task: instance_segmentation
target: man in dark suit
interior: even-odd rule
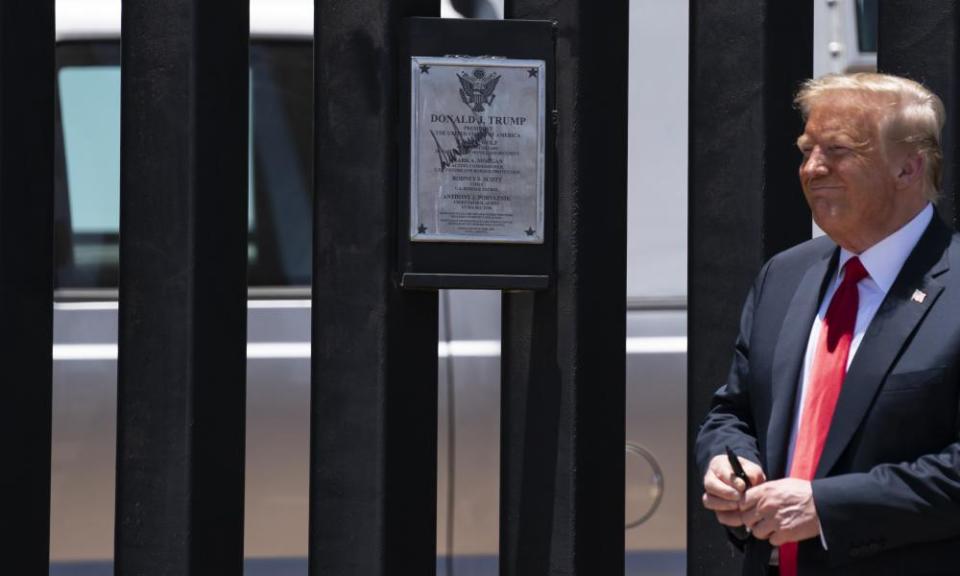
[[[807,125],[797,143],[804,156],[798,173],[815,221],[827,234],[772,257],[761,270],[746,301],[730,374],[716,395],[696,442],[696,457],[704,478],[704,502],[745,551],[744,574],[824,575],[835,574],[960,574],[960,273],[960,241],[939,219],[932,207],[941,179],[940,133],[945,113],[939,98],[913,81],[880,74],[833,75],[806,82],[796,99]],[[736,453],[752,487],[736,477],[724,451],[728,446]]]

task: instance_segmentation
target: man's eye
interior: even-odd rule
[[[850,150],[847,146],[841,145],[831,145],[827,147],[827,151],[832,154],[841,154],[845,153]]]

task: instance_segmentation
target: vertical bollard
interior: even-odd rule
[[[248,62],[249,11],[247,2],[215,3],[196,0],[126,0],[123,7],[121,153],[121,213],[116,551],[116,574],[172,576],[241,575],[243,567],[243,492],[245,391]]]
[[[505,293],[503,300],[501,531],[500,573],[509,576],[622,574],[624,569],[624,471],[626,244],[628,2],[512,0],[505,5],[507,18],[556,20],[557,24],[557,123],[557,276],[550,290],[540,293]]]
[[[947,121],[942,133],[944,154],[942,195],[937,204],[941,214],[953,228],[960,222],[960,203],[953,183],[960,158],[956,144],[957,127],[960,122],[955,104],[959,96],[957,80],[957,31],[960,26],[960,10],[953,0],[929,0],[919,3],[906,0],[885,0],[878,3],[878,67],[881,72],[902,75],[923,83],[942,98],[947,111]]]
[[[53,214],[54,14],[54,0],[5,0],[0,3],[0,364],[3,370],[0,407],[0,452],[5,456],[0,482],[3,499],[0,516],[3,536],[0,557],[17,564],[23,574],[46,574],[48,570],[50,490],[51,422]]]
[[[796,175],[800,159],[794,143],[803,128],[797,112],[792,109],[792,96],[801,82],[812,74],[812,43],[813,3],[809,0],[788,3],[764,0],[722,4],[708,0],[691,2],[690,54],[689,197],[688,441],[691,447],[715,389],[722,384],[731,360],[741,306],[756,272],[768,256],[810,237],[811,221]],[[702,478],[691,457],[688,466],[688,573],[692,575],[725,575],[737,573],[740,560],[733,554],[716,519],[701,507]]]
[[[315,225],[312,333],[312,375],[309,573],[313,576],[351,574],[361,576],[432,574],[435,570],[437,382],[437,292],[404,292],[395,274],[398,174],[398,135],[398,24],[403,16],[438,16],[439,2],[426,0],[315,0]]]

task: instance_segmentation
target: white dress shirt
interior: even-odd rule
[[[841,248],[837,269],[827,288],[810,331],[800,377],[801,384],[788,446],[787,471],[791,468],[797,432],[809,386],[809,376],[827,309],[843,278],[843,267],[849,259],[857,255],[869,275],[858,283],[858,310],[847,362],[848,370],[867,329],[883,300],[893,284],[907,258],[932,220],[934,213],[932,205],[928,204],[913,219],[896,231],[858,255]],[[823,548],[827,548],[826,536],[821,529],[820,535]]]

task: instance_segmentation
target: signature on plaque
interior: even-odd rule
[[[468,137],[464,137],[452,114],[445,117],[452,126],[456,147],[449,149],[443,148],[435,132],[430,129],[430,133],[434,140],[440,163],[441,172],[451,165],[459,159],[481,145],[490,134],[490,130],[486,126],[480,127],[478,131],[472,136]]]

